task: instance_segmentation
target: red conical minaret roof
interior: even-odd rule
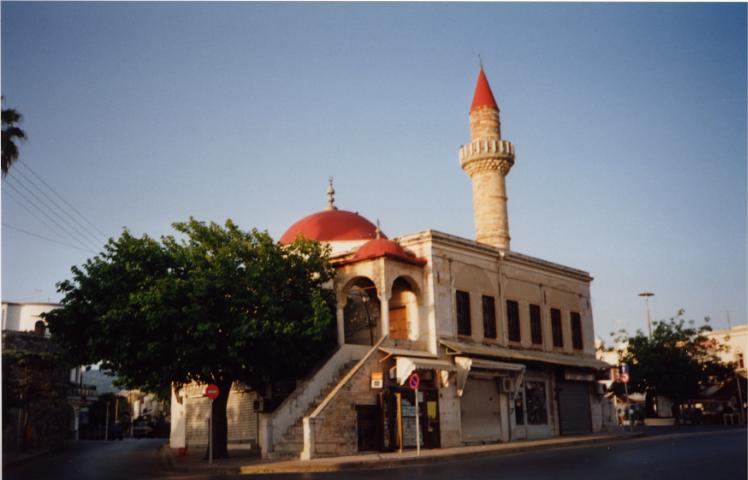
[[[481,66],[470,111],[472,111],[480,107],[490,107],[498,109],[498,107],[483,69]]]

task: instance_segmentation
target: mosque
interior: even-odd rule
[[[438,448],[597,432],[607,427],[601,380],[607,377],[610,365],[595,358],[589,272],[524,255],[511,249],[507,204],[506,177],[515,163],[515,147],[501,135],[500,110],[481,66],[469,115],[471,140],[459,149],[459,164],[472,181],[475,239],[468,239],[429,229],[390,240],[374,223],[357,214],[335,206],[333,185],[328,186],[328,208],[296,221],[279,240],[287,245],[300,235],[329,244],[336,273],[335,282],[338,349],[310,378],[297,381],[271,411],[263,405],[269,399],[235,386],[229,399],[229,441],[256,444],[264,457],[305,459],[370,451],[393,451],[415,448]],[[206,401],[187,388],[172,396],[172,448],[205,444]]]

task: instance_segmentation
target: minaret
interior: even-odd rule
[[[477,241],[497,247],[503,251],[510,250],[510,244],[505,177],[514,163],[514,147],[510,142],[501,139],[499,110],[481,65],[470,113],[471,143],[461,146],[459,154],[461,167],[472,178],[474,217]]]

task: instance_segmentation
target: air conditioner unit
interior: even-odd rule
[[[511,378],[507,377],[503,377],[501,378],[500,387],[502,392],[505,393],[511,393],[513,389],[513,382]]]

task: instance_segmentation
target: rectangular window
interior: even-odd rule
[[[529,305],[530,315],[531,339],[533,344],[542,344],[542,334],[541,313],[540,306],[536,305]]]
[[[580,314],[576,312],[570,312],[571,323],[572,339],[573,348],[579,350],[583,350],[583,341],[581,319]]]
[[[524,384],[520,388],[518,393],[515,397],[514,403],[515,417],[515,425],[525,425],[524,408]]]
[[[563,334],[561,316],[561,310],[553,308],[551,310],[551,322],[553,341],[553,347],[563,347]]]
[[[456,302],[457,320],[458,334],[467,336],[471,335],[470,303],[469,293],[462,291],[456,291]]]
[[[507,300],[507,328],[509,341],[517,342],[521,342],[521,337],[519,315],[519,311],[518,302],[511,300]]]
[[[526,383],[525,392],[527,416],[527,422],[531,425],[544,425],[548,423],[546,399],[546,391],[544,382],[538,382],[528,381]]]
[[[494,298],[490,296],[482,296],[483,319],[484,331],[484,337],[496,339],[496,324],[495,305]]]

